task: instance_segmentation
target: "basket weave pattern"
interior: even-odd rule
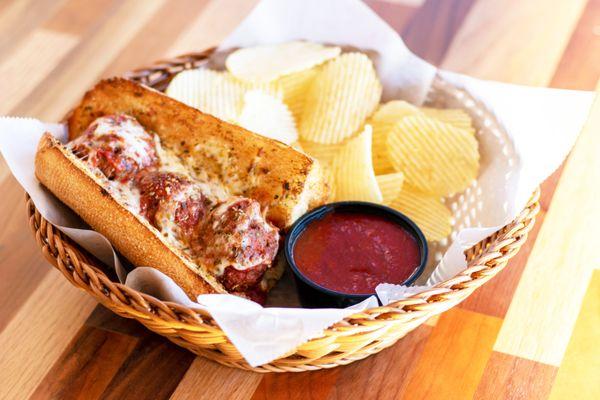
[[[262,366],[251,368],[207,312],[182,306],[176,303],[162,301],[113,281],[102,271],[101,264],[41,216],[30,198],[26,197],[29,224],[45,258],[75,286],[86,291],[106,307],[123,317],[134,318],[151,330],[194,353],[228,366],[262,372],[296,372],[323,369],[347,364],[378,352],[391,345],[431,317],[453,307],[502,270],[524,243],[539,211],[539,191],[536,191],[526,207],[513,222],[467,251],[467,268],[456,276],[439,284],[427,291],[382,307],[372,308],[350,316],[325,330],[322,335],[303,344],[289,354]],[[188,54],[172,59],[159,62],[148,68],[140,69],[127,73],[125,77],[162,91],[174,75],[183,70],[198,67],[205,64],[212,50],[200,53]]]

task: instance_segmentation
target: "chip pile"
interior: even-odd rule
[[[203,69],[185,71],[175,76],[167,90],[168,95],[189,105],[250,130],[285,143],[316,158],[322,164],[330,186],[333,200],[361,200],[385,204],[409,216],[422,229],[428,241],[440,241],[452,232],[452,214],[444,203],[445,198],[464,191],[477,177],[479,169],[478,144],[470,116],[464,110],[417,107],[401,100],[394,100],[381,104],[382,87],[371,59],[365,54],[358,52],[342,52],[339,47],[298,41],[245,48],[234,51],[226,59],[226,72]]]

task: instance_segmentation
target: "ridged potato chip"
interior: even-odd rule
[[[248,91],[255,90],[259,90],[268,94],[281,100],[284,98],[283,89],[281,85],[277,84],[277,81],[269,83],[252,82],[248,82],[242,81],[236,78],[228,72],[222,72],[227,76],[233,81],[235,82],[243,89],[244,93]]]
[[[331,164],[335,155],[339,153],[344,144],[332,144],[330,145],[305,141],[300,141],[301,144],[306,153],[318,160],[323,164]]]
[[[393,201],[388,205],[412,219],[422,231],[428,241],[438,241],[447,237],[452,232],[452,215],[449,209],[443,203],[440,198],[426,195],[418,192],[411,188],[405,187]]]
[[[379,187],[382,194],[384,204],[389,204],[396,198],[397,198],[402,189],[403,184],[404,180],[404,176],[401,172],[397,172],[388,174],[375,176]]]
[[[322,67],[312,82],[306,96],[304,107],[299,125],[299,132],[302,139],[314,142],[329,144],[339,143],[357,132],[367,118],[375,109],[381,96],[382,88],[372,62],[367,56],[361,53],[346,53],[330,61]]]
[[[411,115],[422,114],[419,108],[401,100],[394,100],[380,105],[369,121],[373,128],[373,143],[372,145],[374,170],[376,174],[387,174],[394,171],[393,167],[388,156],[387,136],[395,124],[400,121],[403,117]]]
[[[301,116],[304,103],[305,95],[312,81],[319,71],[317,67],[284,76],[273,81],[265,83],[261,82],[257,82],[243,81],[226,72],[229,75],[246,90],[261,90],[275,97],[282,99],[286,104],[294,116],[297,122]]]
[[[398,121],[404,117],[416,114],[422,114],[421,110],[417,107],[405,101],[401,100],[393,100],[386,103],[382,103],[378,108],[376,112],[373,114],[372,119],[376,121],[394,123]]]
[[[338,144],[328,145],[304,141],[300,141],[299,143],[305,153],[318,160],[321,166],[325,180],[330,188],[329,192],[330,198],[335,199],[335,190],[333,166],[333,160],[336,155],[339,154],[340,150],[344,144]]]
[[[372,156],[375,173],[379,175],[384,174],[388,174],[394,172],[394,168],[389,158],[388,153],[387,137],[393,126],[393,124],[381,124],[376,121],[372,121],[373,131]]]
[[[389,156],[394,169],[404,173],[407,183],[419,191],[426,194],[444,197],[466,189],[477,176],[479,165],[478,141],[470,134],[449,124],[443,123],[429,117],[416,115],[403,118],[391,131],[388,138]]]
[[[236,119],[241,111],[245,89],[227,73],[202,68],[200,69],[183,71],[175,76],[167,88],[166,94],[171,97],[188,105],[206,113],[213,115],[223,120],[231,122]]]
[[[282,142],[288,145],[298,140],[298,135],[294,119],[288,107],[280,100],[260,90],[252,90],[245,93],[244,98],[244,104],[241,112],[236,121],[237,124],[251,131],[259,134]]]
[[[316,76],[319,70],[318,68],[312,68],[307,70],[284,76],[271,83],[276,89],[281,91],[283,99],[298,122],[300,119],[305,101],[305,96],[309,88],[312,81]]]
[[[334,157],[332,162],[333,180],[332,185],[334,189],[335,197],[336,201],[351,200],[360,200],[380,203],[383,199],[373,169],[371,159],[371,150],[372,130],[370,126],[366,125],[363,131],[356,137],[351,139],[340,149],[338,154]]]
[[[339,55],[342,50],[338,47],[300,41],[293,41],[285,43],[242,48],[235,51],[228,55],[225,64],[227,69],[237,78],[245,81],[256,82],[271,82],[282,76],[309,69]]]
[[[473,135],[475,135],[475,129],[473,126],[471,117],[464,110],[460,109],[446,109],[426,108],[422,108],[423,113],[426,115],[436,119],[439,121],[450,124],[454,126],[459,129],[463,129]]]

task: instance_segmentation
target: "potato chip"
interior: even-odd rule
[[[305,153],[318,160],[322,169],[324,178],[329,187],[329,197],[333,200],[335,197],[335,191],[333,167],[333,160],[337,153],[338,155],[343,144],[326,145],[324,144],[303,141],[298,142],[303,149]]]
[[[167,95],[190,106],[229,122],[235,121],[241,111],[245,89],[227,73],[202,68],[200,69],[183,71],[175,76],[169,85],[166,91]]]
[[[312,81],[316,76],[319,70],[318,68],[312,68],[307,70],[284,76],[271,83],[276,89],[282,91],[282,98],[294,116],[297,122],[300,119],[305,101],[305,97]]]
[[[475,129],[473,126],[471,118],[467,112],[461,109],[447,109],[425,108],[421,108],[422,112],[426,115],[430,117],[434,118],[441,122],[448,123],[454,126],[459,129],[463,129],[473,135],[475,135]]]
[[[394,169],[404,173],[406,182],[421,192],[442,197],[447,196],[466,189],[477,176],[479,165],[478,143],[472,135],[449,124],[446,124],[425,116],[407,116],[395,125],[388,137],[389,157]]]
[[[376,121],[371,121],[373,129],[372,157],[374,170],[376,174],[380,175],[383,174],[388,174],[394,172],[394,169],[389,158],[388,153],[387,137],[394,124],[380,123]]]
[[[386,103],[381,104],[371,118],[376,121],[383,121],[387,122],[394,123],[398,121],[404,117],[416,114],[422,114],[421,110],[417,107],[405,101],[401,100],[393,100]]]
[[[393,201],[388,205],[401,212],[413,220],[422,231],[428,241],[438,241],[444,239],[451,233],[452,227],[452,215],[449,209],[443,203],[440,198],[426,195],[418,192],[411,188],[405,187]]]
[[[345,145],[341,147],[338,154],[334,156],[332,164],[334,194],[337,201],[349,200],[358,200],[376,202],[382,202],[383,198],[374,173],[371,160],[371,150],[372,130],[370,126],[366,125],[363,131],[356,137],[348,141]]]
[[[315,158],[324,164],[331,164],[335,155],[339,153],[344,144],[336,144],[328,145],[324,144],[305,141],[300,141],[301,144],[306,153]]]
[[[298,141],[298,134],[296,128],[294,119],[288,107],[280,100],[260,90],[250,90],[244,96],[244,104],[240,115],[236,121],[237,124],[251,131],[259,134],[282,142],[288,144]]]
[[[314,68],[284,76],[273,81],[265,83],[261,82],[257,82],[243,81],[226,72],[228,74],[246,90],[261,90],[284,101],[294,116],[295,120],[299,120],[304,102],[305,95],[312,81],[318,72],[318,68]]]
[[[329,189],[329,199],[335,199],[336,197],[336,193],[335,180],[334,171],[332,168],[331,164],[326,164],[328,165],[321,164],[322,172],[324,180]]]
[[[282,87],[275,82],[268,83],[252,82],[247,82],[237,79],[232,75],[228,72],[222,72],[227,76],[233,81],[237,83],[243,89],[244,93],[253,90],[259,90],[283,101],[284,96]]]
[[[402,189],[403,184],[404,180],[404,176],[401,172],[397,172],[388,174],[375,176],[379,187],[382,194],[384,204],[390,204],[399,194]]]
[[[323,66],[312,82],[306,96],[303,113],[299,125],[299,132],[302,139],[314,142],[329,144],[339,143],[357,132],[367,118],[375,109],[381,96],[382,88],[377,76],[372,62],[367,56],[361,53],[346,53],[332,60]]]
[[[373,162],[375,173],[379,175],[393,172],[394,170],[388,156],[387,139],[389,133],[395,124],[400,121],[403,117],[422,113],[419,108],[401,100],[395,100],[380,105],[369,121],[373,129],[373,142],[372,146],[373,156]]]
[[[285,43],[258,46],[239,49],[231,53],[227,58],[225,63],[227,70],[239,79],[252,82],[271,82],[282,76],[309,69],[339,55],[341,51],[340,47],[326,46],[319,44],[300,41],[294,41]]]

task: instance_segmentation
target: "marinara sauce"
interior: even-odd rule
[[[372,294],[379,283],[404,283],[420,265],[421,256],[417,239],[400,225],[379,215],[351,212],[331,212],[320,219],[311,222],[296,240],[293,251],[293,259],[298,269],[308,278],[319,285],[328,289],[347,294]]]

